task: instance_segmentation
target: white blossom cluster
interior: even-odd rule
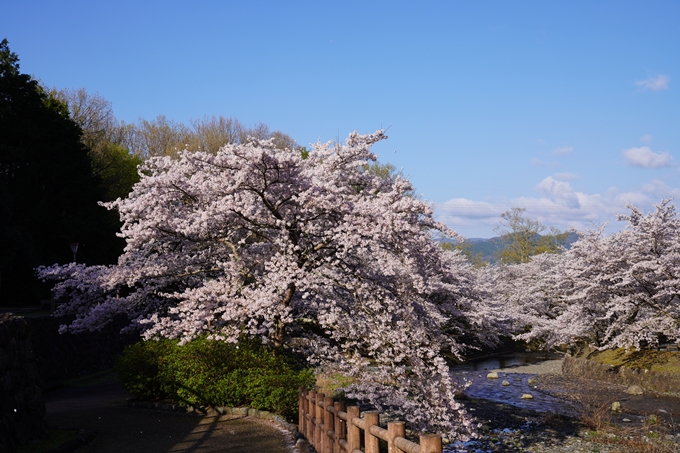
[[[581,238],[561,254],[545,254],[536,256],[528,263],[487,269],[480,272],[478,282],[491,296],[489,306],[505,306],[503,321],[512,320],[517,337],[525,340],[540,339],[546,342],[546,347],[583,342],[602,349],[620,347],[629,348],[654,347],[661,341],[680,341],[680,221],[671,200],[667,199],[655,206],[655,211],[645,215],[637,208],[629,205],[630,215],[619,216],[619,220],[629,222],[623,230],[606,237],[602,234],[605,227],[581,233]]]
[[[412,196],[413,186],[401,176],[389,177],[367,170],[376,157],[369,151],[372,144],[387,137],[380,131],[370,135],[351,134],[344,144],[318,143],[309,154],[275,148],[272,141],[258,141],[226,146],[214,155],[198,152],[148,159],[140,169],[141,180],[127,198],[105,204],[119,211],[123,224],[121,235],[128,243],[117,265],[89,267],[77,264],[39,268],[41,278],[56,280],[55,296],[66,301],[58,311],[77,315],[74,323],[61,329],[75,331],[99,329],[118,314],[127,314],[148,340],[160,336],[187,341],[205,332],[218,341],[235,341],[242,335],[257,336],[276,347],[291,347],[305,353],[310,362],[328,372],[339,372],[354,379],[346,393],[385,409],[397,410],[418,429],[442,431],[451,438],[466,438],[473,430],[471,419],[453,397],[458,390],[440,353],[448,350],[458,355],[462,347],[455,338],[463,334],[482,342],[493,342],[495,335],[476,292],[471,268],[460,255],[442,251],[432,234],[457,235],[433,219],[431,205]]]

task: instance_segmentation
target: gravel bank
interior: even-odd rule
[[[463,401],[469,411],[481,425],[479,438],[465,443],[460,442],[448,446],[444,451],[457,453],[504,452],[566,453],[578,452],[618,453],[632,453],[640,451],[659,453],[680,453],[680,402],[654,395],[631,396],[625,393],[626,388],[597,381],[586,381],[561,374],[562,360],[548,360],[541,363],[494,369],[503,378],[512,381],[526,380],[532,374],[532,393],[541,393],[560,398],[565,410],[577,416],[558,415],[555,411],[541,412],[501,402],[463,397]],[[620,401],[624,410],[619,413],[611,413],[611,401]],[[599,422],[601,428],[593,430]],[[655,449],[650,449],[653,442]]]
[[[470,412],[482,425],[479,438],[465,443],[458,443],[448,446],[444,451],[469,453],[490,452],[510,452],[565,453],[569,452],[630,453],[641,451],[641,446],[645,445],[642,435],[650,435],[656,441],[660,441],[664,444],[656,451],[660,453],[673,453],[680,452],[680,434],[673,434],[660,425],[652,427],[653,433],[649,433],[650,429],[639,429],[643,426],[638,415],[631,423],[631,427],[621,426],[610,428],[608,433],[597,434],[576,419],[549,413],[541,413],[504,404],[480,400],[471,400],[464,402]]]
[[[542,362],[511,367],[503,368],[498,368],[490,371],[519,374],[533,374],[537,375],[552,374],[562,374],[562,365],[565,359],[557,359],[555,360],[547,360]]]

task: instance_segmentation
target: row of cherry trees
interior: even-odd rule
[[[497,318],[522,340],[540,339],[548,346],[585,343],[599,348],[632,347],[638,348],[657,345],[660,340],[677,341],[680,337],[680,222],[674,205],[667,199],[656,205],[654,211],[646,214],[633,206],[627,206],[631,214],[619,216],[619,220],[628,223],[620,232],[607,236],[603,234],[604,227],[581,233],[581,238],[561,254],[544,254],[535,256],[529,263],[494,267],[481,270],[478,276],[480,287],[488,288],[488,306],[502,306],[504,315]]]
[[[457,234],[434,220],[431,205],[413,196],[413,187],[405,178],[372,170],[376,157],[369,148],[386,136],[380,131],[370,135],[351,134],[345,144],[319,143],[309,152],[281,148],[272,140],[257,140],[224,146],[218,153],[184,152],[178,158],[158,157],[145,161],[140,168],[140,179],[127,198],[103,204],[120,213],[126,247],[116,266],[55,265],[38,269],[41,278],[56,281],[55,296],[65,301],[58,314],[76,314],[75,321],[61,329],[74,332],[99,329],[120,313],[130,317],[130,329],[139,329],[148,340],[159,336],[189,340],[205,333],[215,340],[235,342],[243,335],[256,336],[275,347],[303,353],[311,364],[354,378],[346,393],[384,409],[395,409],[419,429],[442,431],[452,438],[469,436],[474,430],[473,422],[453,396],[461,389],[452,380],[442,353],[462,354],[467,347],[496,343],[500,335],[515,335],[523,339],[542,339],[547,346],[585,341],[602,347],[653,344],[661,335],[677,338],[680,313],[677,296],[680,223],[669,200],[661,203],[655,212],[645,216],[633,207],[624,231],[604,238],[601,230],[587,232],[563,254],[539,254],[527,263],[474,269],[458,251],[444,251],[433,238]]]

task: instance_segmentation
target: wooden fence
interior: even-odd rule
[[[343,401],[335,401],[321,393],[300,388],[299,395],[299,432],[303,434],[318,453],[379,453],[379,439],[387,442],[389,453],[442,453],[442,440],[440,435],[428,434],[420,435],[419,444],[405,439],[405,423],[400,421],[388,422],[388,429],[380,428],[379,423],[379,415],[377,411],[364,412],[362,419],[359,406],[350,406],[346,408]],[[362,431],[365,451],[361,450]]]

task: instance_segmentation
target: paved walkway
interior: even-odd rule
[[[78,450],[78,453],[119,453],[123,452],[138,453],[215,453],[219,452],[248,453],[264,452],[279,453],[290,453],[295,451],[291,435],[271,423],[249,417],[230,416],[226,417],[210,417],[191,414],[140,409],[127,407],[125,400],[128,396],[118,382],[100,384],[57,390],[46,395],[47,420],[50,427],[61,428],[80,428],[96,431],[96,438],[88,445]]]

